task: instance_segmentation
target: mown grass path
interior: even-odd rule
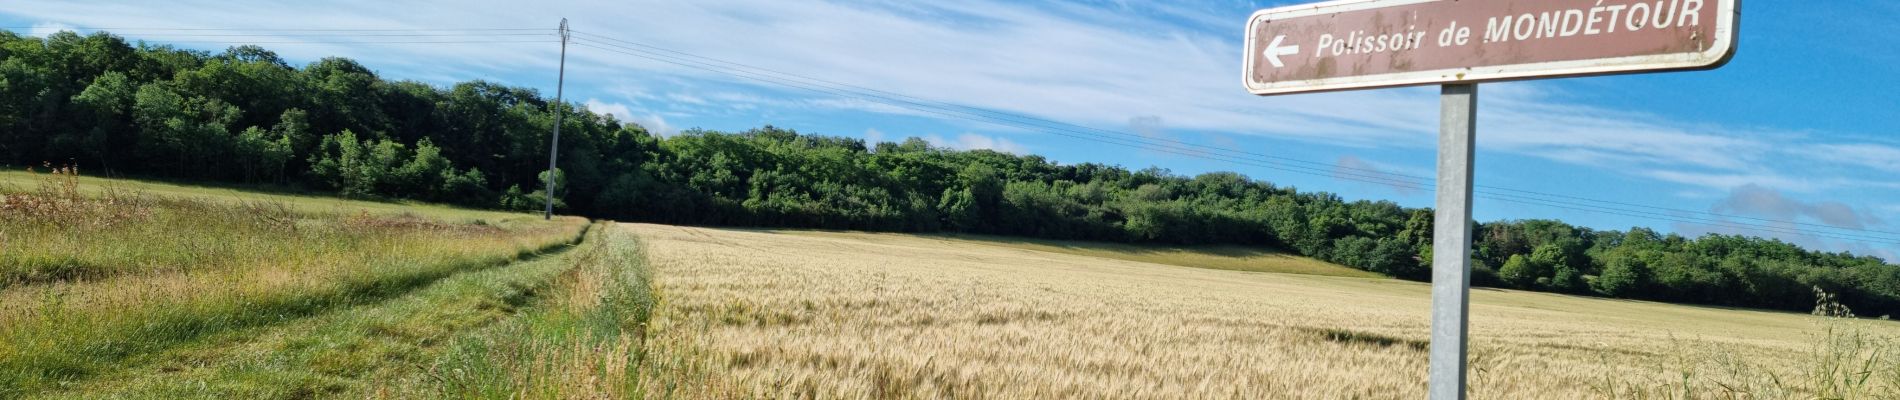
[[[427,386],[431,363],[454,337],[513,316],[545,294],[557,277],[577,266],[575,248],[599,245],[578,239],[515,262],[465,269],[374,301],[360,301],[352,305],[321,308],[321,312],[276,324],[230,331],[130,361],[115,371],[75,385],[70,390],[44,394],[44,398],[235,398],[258,399],[329,397],[382,397]],[[599,237],[598,227],[583,237]]]
[[[603,230],[597,242],[575,256],[577,266],[560,277],[542,305],[488,329],[463,337],[430,369],[429,383],[407,387],[430,391],[411,394],[442,397],[500,399],[551,398],[624,399],[655,397],[649,382],[667,377],[656,373],[656,365],[646,357],[649,318],[661,297],[652,289],[645,244],[622,225]]]
[[[231,197],[205,196],[198,192],[126,181],[82,179],[70,174],[45,174],[34,186],[0,185],[0,197],[8,211],[0,214],[0,279],[8,283],[0,286],[0,398],[12,398],[94,386],[108,379],[121,384],[126,372],[165,361],[183,352],[229,344],[231,340],[401,298],[449,278],[496,268],[574,245],[588,230],[588,221],[570,216],[548,221],[528,215],[415,206],[387,209],[383,203],[310,199],[268,200],[233,191]],[[102,185],[155,187],[155,192],[108,189]],[[202,357],[169,368],[216,364]]]

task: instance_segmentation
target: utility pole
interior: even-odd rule
[[[553,109],[555,114],[547,175],[545,182],[546,201],[544,215],[544,220],[551,220],[555,197],[556,166],[561,127],[565,113],[562,109],[562,100],[564,85],[565,52],[570,36],[567,18],[563,18],[560,23],[558,31],[561,40],[560,65],[557,77],[557,95]]]

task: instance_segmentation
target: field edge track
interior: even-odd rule
[[[241,343],[252,337],[317,319],[385,305],[459,277],[544,261],[551,261],[587,243],[590,232],[598,232],[599,221],[581,225],[572,238],[521,250],[511,254],[480,259],[455,261],[413,273],[371,282],[351,282],[340,289],[314,294],[306,293],[264,304],[246,314],[266,315],[270,318],[249,318],[251,323],[241,323],[224,330],[203,332],[187,338],[144,348],[120,350],[115,365],[93,366],[56,380],[52,387],[15,387],[23,390],[14,393],[0,392],[0,398],[47,396],[51,397],[96,398],[101,396],[75,395],[66,392],[100,386],[100,382],[123,385],[137,377],[172,372],[213,365],[215,360],[193,359],[185,367],[160,365],[175,361],[195,349],[219,347],[223,344]],[[145,329],[176,329],[176,327],[163,325],[165,321]],[[135,331],[125,337],[141,337]],[[220,318],[229,316],[208,316],[204,318]]]

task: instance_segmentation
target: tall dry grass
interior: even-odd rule
[[[954,243],[899,235],[799,235],[634,224],[647,250],[660,300],[651,320],[642,385],[655,398],[1421,398],[1425,388],[1429,292],[1427,285],[1391,280],[1221,271]],[[1500,290],[1479,290],[1472,306],[1471,394],[1475,398],[1882,398],[1891,389],[1858,380],[1891,372],[1891,337],[1900,330],[1893,322],[1853,320],[1863,336],[1844,336],[1808,315],[1661,304]],[[1779,393],[1739,386],[1766,376],[1788,382]]]
[[[218,333],[283,323],[350,305],[390,298],[451,274],[496,265],[575,239],[587,221],[569,217],[550,223],[525,215],[492,214],[490,219],[454,221],[401,213],[375,213],[345,209],[314,211],[279,203],[212,201],[196,198],[81,187],[75,170],[65,169],[43,176],[35,189],[0,188],[6,210],[0,214],[0,333],[0,398],[64,387],[154,353]]]
[[[1666,372],[1669,379],[1634,380],[1607,374],[1592,386],[1596,394],[1606,398],[1651,399],[1900,399],[1900,334],[1896,334],[1893,323],[1884,318],[1875,320],[1859,318],[1831,294],[1815,287],[1817,302],[1810,322],[1814,328],[1802,338],[1805,346],[1795,350],[1786,360],[1767,360],[1742,356],[1725,347],[1703,343],[1682,342],[1667,364],[1651,367]]]

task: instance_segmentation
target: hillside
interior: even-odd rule
[[[0,178],[8,213],[0,214],[0,267],[0,398],[240,397],[665,398],[924,396],[1177,398],[1298,394],[1303,397],[1411,398],[1423,389],[1429,287],[1298,256],[1226,245],[1163,246],[961,235],[738,229],[603,223],[427,205],[359,201],[45,173],[6,172]],[[1678,393],[1867,397],[1899,389],[1900,322],[1873,320],[1828,316],[1631,301],[1512,290],[1479,290],[1472,305],[1473,394],[1485,397],[1657,397]]]
[[[7,77],[0,98],[0,165],[76,164],[87,171],[207,182],[266,183],[358,198],[447,202],[469,207],[520,210],[542,209],[544,176],[557,180],[556,204],[565,214],[671,224],[971,234],[1160,245],[1226,245],[1272,249],[1388,276],[1418,280],[1428,276],[1432,211],[1285,187],[1228,171],[1184,177],[1159,168],[1137,169],[1097,164],[1063,164],[1037,156],[937,148],[920,139],[880,143],[767,127],[734,133],[693,130],[667,137],[572,104],[554,104],[534,89],[477,81],[441,86],[384,77],[352,59],[326,58],[297,67],[261,46],[239,46],[215,53],[149,45],[136,47],[109,33],[50,35],[43,39],[0,31],[0,66]],[[1730,306],[1807,310],[1819,287],[1869,315],[1900,314],[1900,267],[1863,255],[1814,251],[1776,240],[1723,234],[1691,238],[1640,227],[1605,231],[1545,220],[1484,222],[1473,244],[1475,285],[1561,293]],[[545,172],[550,132],[557,113],[564,122],[560,169]]]

